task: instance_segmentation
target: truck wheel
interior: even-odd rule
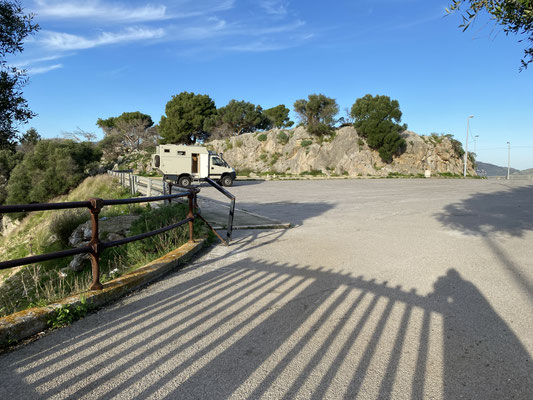
[[[178,183],[179,186],[187,187],[191,185],[191,178],[188,176],[183,176],[179,178]]]
[[[228,187],[232,186],[233,182],[232,176],[226,175],[222,177],[221,182],[222,186],[224,186]]]

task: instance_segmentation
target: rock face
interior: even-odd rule
[[[238,170],[246,169],[258,172],[270,171],[280,173],[299,174],[312,171],[319,171],[326,175],[371,176],[386,176],[391,173],[421,175],[429,170],[433,174],[440,173],[463,174],[463,161],[455,151],[451,140],[446,137],[430,137],[420,136],[407,130],[403,133],[406,143],[406,151],[388,164],[383,162],[377,151],[370,149],[353,127],[344,127],[336,130],[334,137],[321,140],[308,133],[305,128],[299,127],[293,130],[272,130],[264,133],[244,134],[224,140],[215,140],[208,144],[218,153],[223,153],[226,160]],[[476,174],[469,160],[467,172],[471,175]]]
[[[100,240],[105,241],[113,241],[125,238],[129,233],[132,224],[139,216],[124,215],[110,218],[103,218],[99,220],[99,226]],[[69,244],[73,247],[79,247],[86,246],[89,242],[92,236],[91,221],[87,221],[76,228],[69,237]],[[68,268],[74,271],[80,271],[85,267],[86,261],[90,259],[88,254],[80,254],[75,256],[70,263]]]

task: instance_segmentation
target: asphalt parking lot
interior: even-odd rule
[[[64,329],[0,357],[3,374],[0,398],[160,398],[177,399],[259,398],[468,399],[533,399],[533,186],[526,181],[389,179],[385,180],[338,180],[238,182],[230,190],[237,198],[237,207],[294,225],[292,229],[235,231],[231,247],[216,246],[196,259],[192,265]],[[202,188],[202,195],[223,201],[214,189]]]

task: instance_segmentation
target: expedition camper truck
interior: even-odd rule
[[[200,146],[175,145],[170,144],[166,145],[160,145],[156,147],[156,152],[152,157],[152,166],[156,168],[163,173],[163,179],[173,181],[182,186],[190,186],[193,180],[199,180],[208,177],[219,182],[224,186],[231,186],[236,177],[235,170],[227,164],[222,155],[209,151],[205,147]]]

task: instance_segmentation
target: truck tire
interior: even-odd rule
[[[179,178],[178,183],[179,186],[187,187],[191,185],[192,181],[191,177],[187,176],[183,176]]]
[[[224,186],[228,187],[232,186],[233,182],[233,178],[229,175],[225,175],[221,178],[221,182],[222,186]]]

